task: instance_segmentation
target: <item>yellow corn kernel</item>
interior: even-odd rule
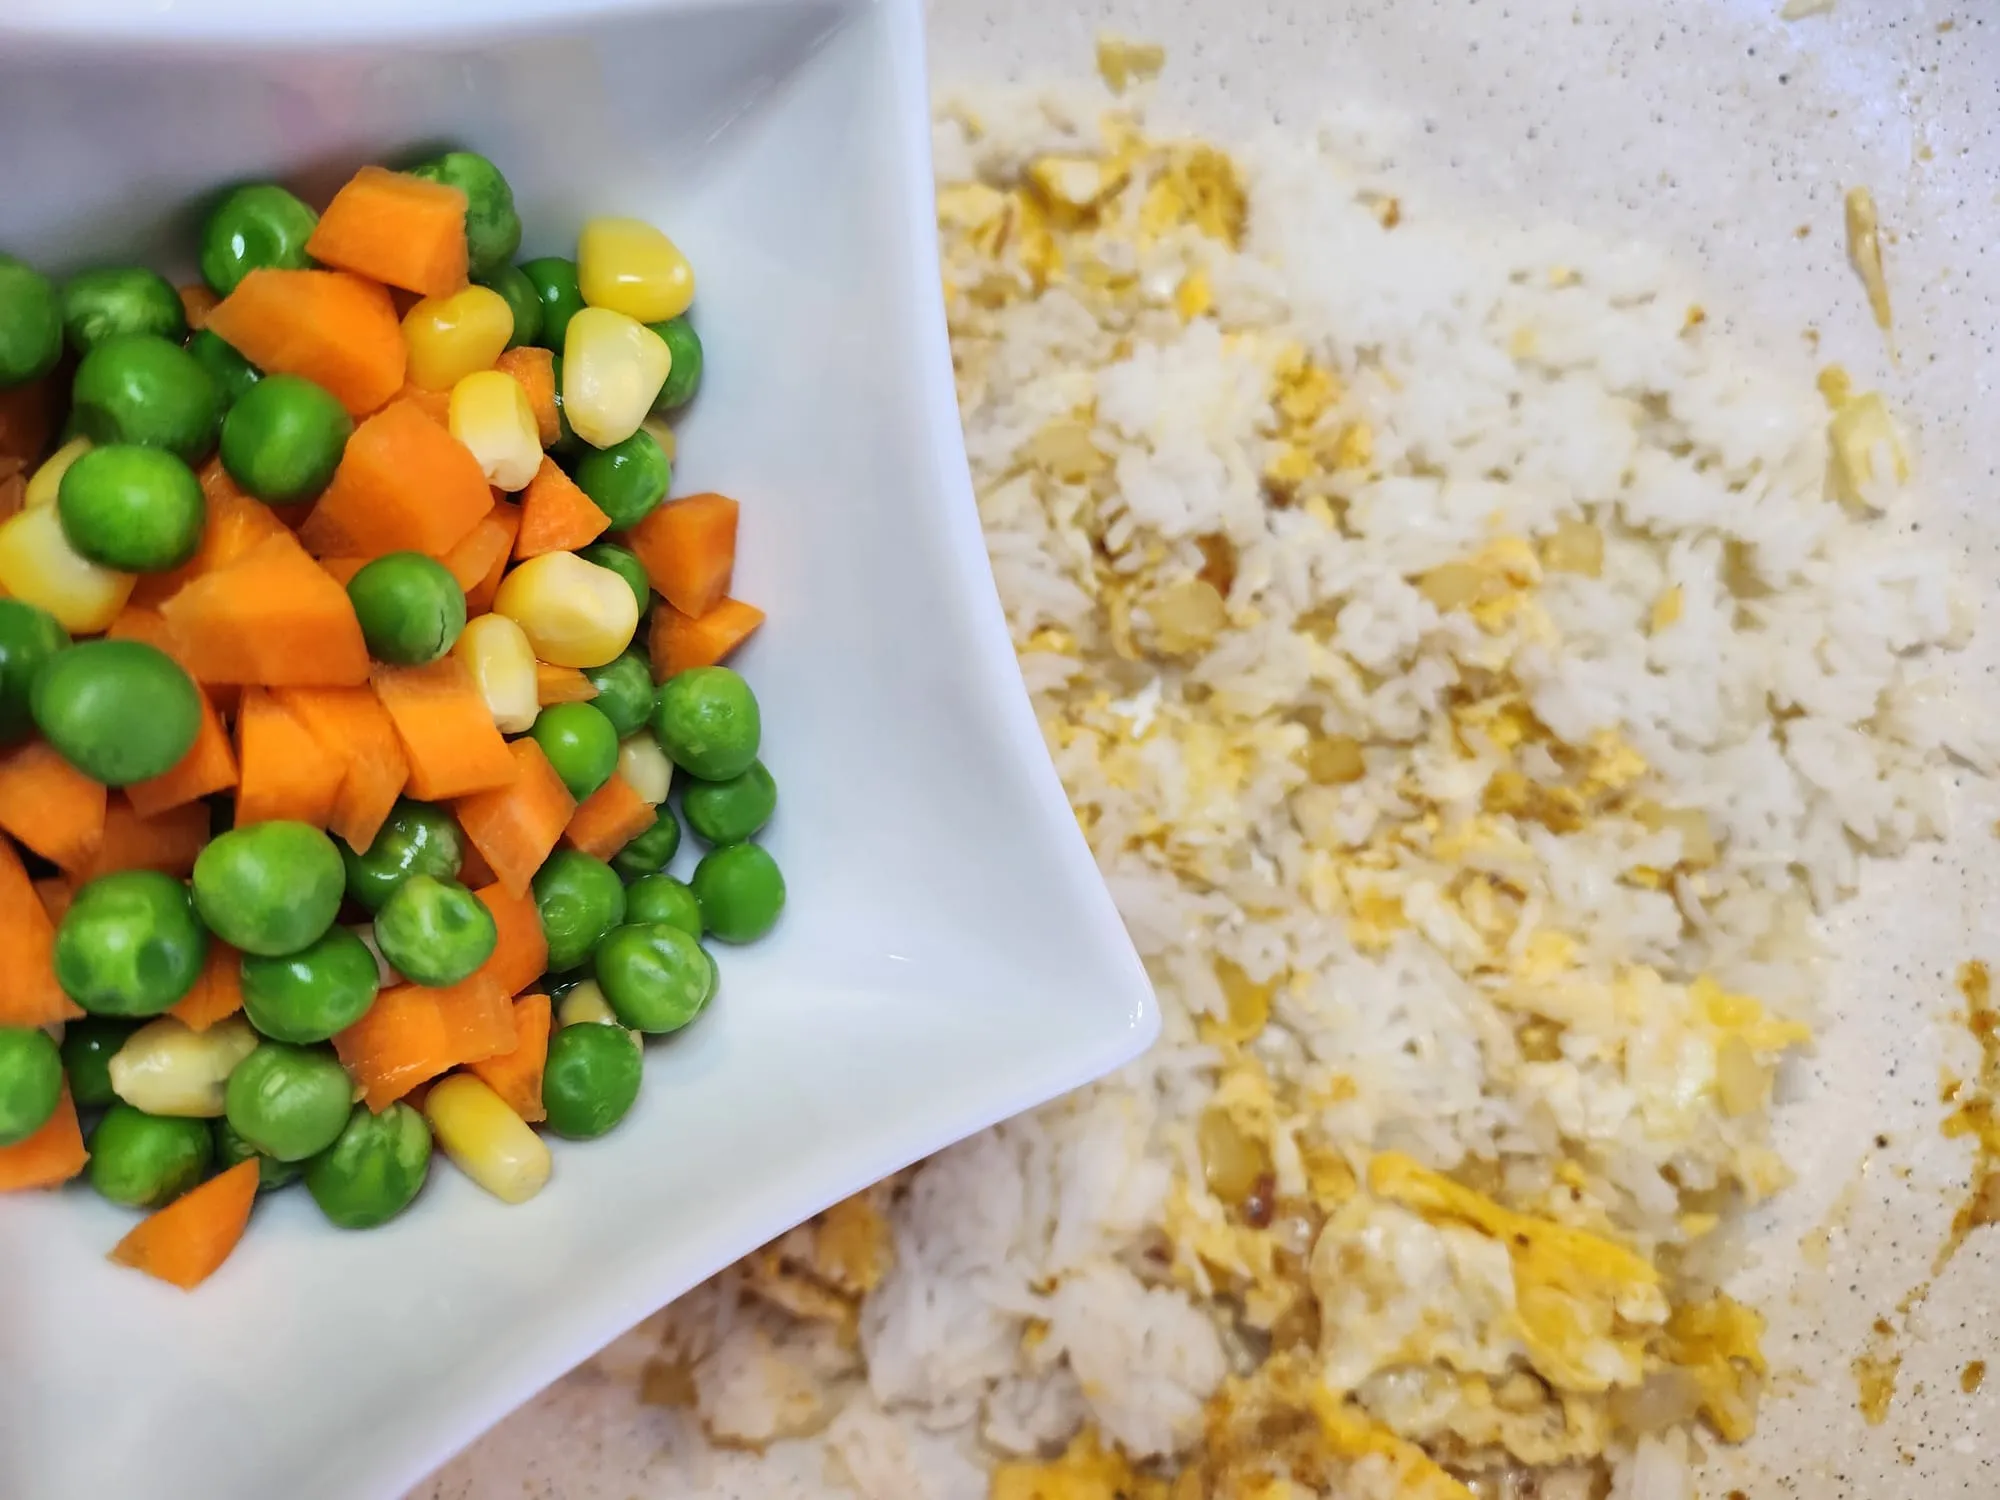
[[[480,285],[470,285],[444,298],[426,297],[414,304],[402,319],[402,331],[408,354],[407,377],[411,384],[430,390],[451,390],[466,375],[491,367],[513,335],[513,315],[501,294]]]
[[[58,497],[61,479],[72,464],[93,446],[89,437],[78,436],[57,449],[32,475],[26,485],[23,500],[24,508],[35,508],[54,504]]]
[[[494,613],[470,619],[452,650],[471,673],[498,727],[504,734],[523,733],[531,727],[539,711],[534,649],[522,627],[506,615]]]
[[[174,1016],[161,1016],[132,1033],[109,1062],[110,1085],[121,1100],[149,1114],[210,1119],[224,1114],[226,1083],[233,1069],[258,1046],[258,1036],[239,1014],[198,1033]]]
[[[621,742],[617,762],[617,772],[645,802],[656,806],[666,801],[671,785],[673,764],[650,732],[643,729]]]
[[[557,1005],[556,1020],[559,1027],[580,1024],[602,1024],[622,1027],[636,1046],[641,1045],[639,1034],[623,1027],[595,980],[583,980],[565,993]]]
[[[578,285],[586,305],[616,311],[642,323],[658,322],[678,316],[690,307],[695,291],[694,273],[687,259],[668,236],[651,224],[630,218],[608,217],[587,221],[579,236],[577,258]]]
[[[475,456],[488,483],[510,493],[524,489],[537,473],[543,456],[536,417],[526,392],[519,382],[500,370],[480,369],[461,378],[452,388],[448,417],[450,433]]]
[[[536,1196],[548,1180],[551,1169],[550,1151],[538,1136],[484,1081],[470,1074],[452,1074],[435,1083],[424,1100],[423,1110],[437,1141],[454,1166],[488,1192],[510,1204],[524,1203]]]
[[[674,429],[665,417],[654,413],[641,420],[640,428],[652,436],[670,464],[677,459],[677,437]]]
[[[56,506],[46,504],[19,512],[0,525],[0,588],[5,594],[48,611],[73,635],[89,634],[105,630],[124,607],[136,583],[136,576],[104,568],[77,554],[64,535]]]
[[[565,551],[536,556],[513,569],[502,582],[493,603],[493,612],[515,621],[526,635],[536,657],[550,665],[588,669],[609,663],[629,646],[638,625],[638,605],[631,588],[620,575]]]
[[[564,338],[563,410],[576,434],[594,447],[607,448],[633,435],[648,414],[671,368],[671,355],[664,341],[641,323],[621,313],[606,308],[587,307],[572,315]]]

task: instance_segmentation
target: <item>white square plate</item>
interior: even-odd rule
[[[789,877],[790,905],[778,934],[757,948],[724,952],[719,1000],[690,1032],[649,1049],[646,1086],[632,1118],[602,1142],[557,1145],[555,1180],[532,1204],[504,1208],[439,1162],[419,1203],[384,1230],[336,1231],[295,1191],[264,1200],[236,1257],[192,1296],[105,1263],[132,1218],[80,1189],[0,1200],[0,1496],[267,1499],[397,1494],[507,1409],[657,1305],[801,1218],[945,1143],[1087,1080],[1140,1051],[1158,1027],[1147,985],[1069,813],[1027,706],[989,574],[965,471],[937,285],[921,32],[914,0],[670,7],[492,43],[385,31],[464,18],[457,3],[396,19],[380,0],[253,10],[197,0],[73,52],[22,32],[0,43],[0,233],[8,250],[59,269],[103,260],[188,261],[192,203],[230,179],[275,176],[323,192],[355,163],[447,139],[487,152],[511,175],[534,254],[563,250],[590,213],[638,214],[666,226],[697,266],[707,384],[683,427],[675,493],[721,488],[746,506],[737,593],[768,608],[771,621],[740,660],[765,706],[765,745],[785,801],[769,842]],[[92,28],[118,6],[41,7],[29,1],[6,25]]]

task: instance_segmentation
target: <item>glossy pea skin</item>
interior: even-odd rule
[[[551,256],[526,261],[519,267],[534,289],[542,308],[542,320],[538,342],[561,356],[570,318],[584,307],[574,261],[564,257]],[[557,389],[562,389],[558,378]]]
[[[178,343],[187,335],[184,307],[175,288],[157,273],[143,267],[112,267],[82,271],[65,282],[61,295],[63,324],[70,347],[82,356],[109,339],[120,335],[149,334]]]
[[[272,183],[243,184],[227,192],[210,212],[201,236],[200,267],[205,282],[220,296],[227,296],[252,269],[303,269],[313,264],[304,246],[318,224],[318,214],[287,190]]]
[[[408,799],[398,799],[367,851],[356,852],[343,843],[339,847],[344,865],[347,894],[371,912],[377,911],[392,893],[413,875],[426,875],[441,880],[455,879],[464,861],[464,838],[455,820],[441,807]]]
[[[225,409],[231,407],[262,378],[260,371],[225,341],[206,328],[191,334],[186,345],[187,351],[210,375],[219,390]]]
[[[303,1044],[326,1041],[361,1019],[379,991],[379,970],[373,953],[359,935],[337,924],[296,952],[278,955],[245,955],[241,961],[240,978],[246,1018],[261,1035],[282,1043]]]
[[[138,334],[110,337],[92,349],[78,365],[72,389],[72,424],[96,444],[133,443],[163,448],[195,467],[212,451],[222,413],[222,394],[205,366],[180,345],[154,335]]]
[[[398,552],[376,558],[356,572],[346,587],[371,656],[379,660],[401,665],[422,665],[438,659],[454,646],[467,622],[466,596],[451,573],[435,559],[417,552]]]
[[[699,387],[703,371],[703,346],[685,313],[670,320],[647,325],[667,344],[672,360],[669,374],[654,402],[654,410],[663,414],[678,410],[692,399]]]
[[[72,1097],[78,1108],[95,1109],[110,1106],[117,1097],[110,1080],[109,1063],[140,1022],[118,1017],[85,1016],[65,1023],[60,1052],[63,1069],[68,1079]]]
[[[632,924],[661,923],[675,927],[698,940],[705,931],[698,900],[689,885],[666,873],[652,873],[631,882],[626,891],[626,920]]]
[[[757,844],[741,843],[713,849],[697,866],[690,883],[699,902],[705,927],[709,935],[730,943],[749,943],[766,935],[776,923],[786,900],[785,884],[775,860]]]
[[[549,1130],[569,1139],[592,1139],[607,1133],[626,1116],[638,1096],[642,1075],[642,1053],[622,1027],[586,1024],[561,1027],[550,1036],[541,1092]]]
[[[432,1152],[432,1138],[421,1113],[399,1101],[376,1115],[363,1103],[355,1103],[341,1132],[332,1145],[308,1160],[303,1176],[308,1191],[325,1216],[338,1227],[353,1229],[376,1227],[400,1214],[417,1195],[426,1180]]]
[[[234,1131],[258,1151],[286,1164],[301,1161],[329,1147],[345,1128],[351,1108],[352,1084],[344,1068],[332,1052],[266,1041],[234,1068],[226,1086],[225,1115]]]
[[[628,924],[614,929],[600,940],[593,956],[593,974],[621,1024],[649,1034],[676,1031],[693,1020],[712,998],[715,987],[715,967],[698,942],[681,929],[662,923]]]
[[[483,279],[510,260],[520,246],[521,226],[510,185],[491,159],[469,151],[452,151],[410,169],[412,175],[459,188],[467,197],[466,226],[469,272],[474,278]]]
[[[658,690],[645,657],[637,651],[629,650],[604,665],[586,670],[586,677],[598,691],[589,701],[611,724],[617,738],[621,740],[645,727],[651,717],[657,701]]]
[[[634,879],[660,872],[673,859],[681,844],[682,830],[671,810],[663,805],[659,808],[654,824],[625,845],[613,859],[613,868],[628,879]]]
[[[88,1179],[93,1188],[110,1201],[145,1211],[160,1207],[197,1185],[206,1173],[214,1154],[213,1132],[207,1119],[153,1116],[121,1101],[111,1105],[89,1139]]]
[[[260,1151],[237,1133],[224,1115],[213,1120],[214,1155],[218,1172],[254,1158],[258,1165],[258,1193],[264,1193],[289,1185],[303,1174],[303,1162],[282,1162]]]
[[[579,550],[577,556],[618,574],[633,591],[642,620],[652,603],[650,579],[638,557],[628,549],[614,543],[598,542]],[[621,736],[633,731],[623,729]],[[650,667],[646,671],[650,685]],[[639,655],[636,651],[628,654]]]
[[[45,1125],[58,1106],[64,1079],[62,1059],[56,1042],[40,1028],[0,1026],[0,1149],[28,1139]]]
[[[70,636],[52,615],[33,605],[10,599],[0,599],[0,749],[21,742],[33,732],[31,686],[43,666],[71,644]]]
[[[392,893],[377,912],[373,926],[376,944],[391,967],[416,984],[435,986],[455,984],[471,975],[491,956],[497,944],[497,929],[488,907],[462,885],[414,874]]]
[[[196,859],[192,882],[195,904],[203,922],[218,937],[247,955],[274,956],[294,953],[317,941],[335,923],[345,886],[342,856],[332,839],[321,830],[297,821],[275,820],[217,834]]]
[[[332,479],[355,425],[343,405],[324,388],[299,376],[280,373],[259,380],[230,405],[220,428],[219,455],[225,470],[246,494],[276,507],[314,500]]]
[[[654,736],[673,761],[693,776],[706,781],[725,781],[748,770],[757,758],[762,722],[756,698],[741,676],[728,667],[700,667],[679,673],[663,684],[653,720]]]
[[[116,443],[90,449],[69,466],[60,480],[57,505],[65,537],[81,556],[104,567],[125,572],[148,573],[172,571],[190,560],[199,548],[206,520],[206,503],[198,478],[184,462],[163,449]]]
[[[682,795],[682,813],[691,831],[711,845],[720,846],[743,842],[761,831],[774,815],[777,799],[776,783],[760,760],[738,775],[725,781],[690,783]]]
[[[38,380],[52,371],[62,354],[64,334],[59,293],[48,277],[12,256],[0,255],[0,390]]]
[[[514,330],[507,344],[508,348],[537,345],[543,322],[543,306],[536,286],[520,268],[505,262],[483,276],[475,278],[479,283],[499,293],[508,304],[514,316]]]
[[[612,531],[627,530],[641,522],[664,500],[671,482],[671,465],[654,436],[642,429],[608,448],[587,450],[574,466],[573,480],[609,519]]]
[[[551,705],[540,712],[529,732],[576,801],[584,802],[608,781],[617,765],[618,735],[609,718],[591,703],[581,702]]]
[[[30,692],[31,713],[42,734],[69,762],[97,782],[116,787],[162,775],[177,764],[192,746],[200,724],[200,693],[184,669],[163,651],[139,641],[99,639],[79,643],[49,660],[37,674]]]
[[[550,856],[533,878],[532,888],[548,949],[547,968],[558,973],[584,963],[603,935],[626,919],[626,891],[617,874],[603,861],[575,849],[560,849]]]
[[[161,1014],[183,998],[200,975],[209,937],[196,917],[186,886],[166,875],[151,870],[131,870],[101,876],[80,887],[56,932],[53,959],[57,981],[70,998],[89,1013],[140,1018]]]

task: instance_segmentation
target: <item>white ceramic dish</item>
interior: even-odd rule
[[[683,431],[677,489],[724,488],[746,502],[740,593],[769,607],[772,621],[741,661],[765,704],[767,750],[786,797],[771,843],[792,888],[780,935],[724,959],[722,994],[698,1026],[652,1052],[635,1115],[602,1142],[558,1147],[555,1182],[529,1206],[503,1208],[439,1162],[424,1196],[403,1219],[367,1235],[333,1231],[301,1194],[267,1200],[225,1271],[191,1296],[104,1262],[131,1217],[81,1191],[0,1200],[0,1494],[12,1500],[372,1497],[398,1493],[510,1407],[661,1302],[797,1220],[934,1148],[1113,1066],[1149,1042],[1157,1023],[1147,986],[1069,814],[1018,682],[968,493],[936,281],[921,35],[916,4],[774,4],[675,7],[487,45],[442,37],[225,55],[202,50],[231,24],[317,37],[400,24],[384,6],[187,6],[123,20],[190,45],[50,55],[47,40],[0,34],[0,229],[10,250],[55,265],[169,253],[197,196],[232,177],[276,175],[322,183],[359,160],[445,137],[488,151],[510,172],[530,231],[529,254],[557,249],[590,212],[637,214],[667,225],[697,265],[709,380]],[[15,7],[12,24],[95,24],[113,7]]]

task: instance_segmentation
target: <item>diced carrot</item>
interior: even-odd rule
[[[0,1026],[40,1026],[81,1016],[83,1012],[67,996],[56,980],[52,961],[55,921],[9,840],[0,837]]]
[[[235,808],[235,824],[239,827],[275,820],[294,820],[323,828],[330,819],[345,772],[345,762],[328,752],[304,725],[267,690],[256,688],[245,691],[237,718],[237,750],[240,769]]]
[[[394,398],[394,404],[409,403],[442,427],[449,429],[450,390],[434,390],[406,383]]]
[[[448,296],[467,282],[466,197],[462,189],[365,164],[331,199],[306,243],[307,253],[322,263],[426,296]]]
[[[53,1116],[34,1134],[12,1146],[0,1147],[0,1192],[57,1186],[79,1175],[89,1157],[80,1129],[73,1101],[65,1085]]]
[[[644,567],[654,587],[682,614],[698,617],[713,609],[728,593],[734,566],[739,507],[736,501],[720,494],[704,493],[661,504],[627,534],[627,544]]]
[[[472,893],[487,907],[495,922],[497,937],[495,950],[476,974],[501,988],[510,998],[531,986],[547,970],[548,948],[537,904],[531,893],[513,894],[497,881],[476,887]]]
[[[199,726],[194,744],[180,762],[163,775],[129,786],[126,790],[133,812],[149,819],[237,785],[238,769],[234,752],[218,710],[205,690],[201,697]]]
[[[586,702],[598,695],[598,689],[580,669],[556,666],[537,662],[537,685],[538,703],[542,706],[573,702]]]
[[[502,514],[502,507],[496,504],[459,543],[439,559],[465,592],[473,591],[497,564],[504,566],[512,545],[514,529],[518,529],[519,519]]]
[[[649,653],[655,678],[662,681],[682,671],[721,663],[764,622],[764,611],[736,599],[725,599],[704,615],[693,619],[665,602],[655,606],[649,633]]]
[[[321,568],[345,589],[359,571],[374,559],[367,557],[322,557],[317,560]]]
[[[217,294],[203,283],[188,283],[176,288],[186,321],[191,332],[198,332],[206,326],[208,316],[219,301]]]
[[[473,454],[414,405],[400,401],[362,422],[349,439],[336,474],[298,534],[301,541],[316,555],[377,556],[406,549],[441,557],[462,541],[493,505],[492,493]]]
[[[195,578],[229,566],[264,541],[287,533],[278,511],[241,492],[217,459],[212,459],[199,471],[207,514],[197,555],[179,568],[165,573],[140,575],[130,603],[137,607],[157,607]]]
[[[512,1049],[517,1044],[510,995],[489,979],[477,974],[457,985],[439,989],[407,984],[383,991],[360,1020],[333,1038],[336,1053],[360,1087],[370,1109],[378,1113],[417,1086],[453,1067],[478,1062]]]
[[[235,949],[211,937],[202,972],[189,992],[167,1011],[195,1031],[203,1031],[240,1010],[243,1004],[241,981],[241,954]]]
[[[32,468],[41,456],[50,436],[55,392],[55,376],[44,380],[0,390],[0,457],[16,459],[26,468]]]
[[[409,766],[391,717],[370,688],[286,689],[277,690],[277,699],[303,724],[322,748],[344,762],[344,774],[326,827],[356,849],[369,848],[408,780]]]
[[[37,740],[19,746],[0,757],[0,827],[47,860],[71,872],[85,867],[103,839],[108,794],[105,787],[77,770],[46,742]]]
[[[393,721],[409,764],[408,788],[412,796],[426,800],[447,799],[509,785],[517,767],[468,668],[454,656],[416,667],[378,665],[372,677],[376,693]]]
[[[185,1290],[193,1290],[217,1270],[242,1239],[258,1189],[260,1166],[255,1158],[241,1161],[149,1215],[131,1230],[108,1255],[113,1262],[135,1269]]]
[[[657,819],[657,809],[644,801],[621,775],[614,772],[610,779],[575,811],[564,834],[565,840],[575,848],[601,859],[608,860],[639,834],[651,827]]]
[[[310,558],[288,532],[264,540],[232,564],[194,580],[160,607],[176,639],[180,660],[199,682],[276,686],[358,685],[368,680],[368,653],[347,592]]]
[[[591,543],[609,527],[609,518],[554,461],[544,456],[537,472],[523,493],[521,525],[514,549],[516,558],[523,560],[550,552],[575,550]]]
[[[0,478],[0,522],[9,519],[23,509],[25,504],[26,482],[25,470],[18,466],[19,460],[10,459],[0,459],[0,465],[16,466]]]
[[[561,437],[554,376],[554,351],[536,346],[520,346],[504,352],[496,362],[496,368],[512,376],[527,394],[537,422],[540,443],[545,448],[553,446]]]
[[[516,503],[497,501],[489,518],[498,519],[507,529],[509,555],[504,555],[493,563],[481,580],[466,592],[468,619],[489,612],[508,567],[515,537],[521,524],[521,509]]]
[[[296,374],[323,386],[357,418],[380,407],[404,384],[406,353],[399,318],[384,286],[340,270],[253,269],[209,314],[207,326],[263,371]]]
[[[35,894],[51,922],[59,925],[74,899],[75,887],[69,877],[53,876],[32,881]]]
[[[125,870],[149,869],[184,879],[191,874],[195,859],[210,838],[210,810],[201,802],[189,802],[149,817],[140,816],[126,795],[116,793],[109,798],[101,843],[85,867],[77,872],[78,882]]]
[[[516,896],[525,895],[532,877],[558,843],[577,805],[534,739],[525,736],[507,744],[518,770],[510,785],[458,798],[452,809],[468,840],[478,849],[501,886]]]
[[[475,890],[496,883],[496,878],[479,849],[468,841],[464,849],[458,881],[469,889]]]
[[[542,1100],[542,1084],[551,1025],[551,1003],[548,995],[528,993],[514,1003],[513,1010],[516,1044],[510,1051],[471,1064],[471,1071],[489,1085],[522,1119],[531,1123],[545,1120],[546,1112]]]

